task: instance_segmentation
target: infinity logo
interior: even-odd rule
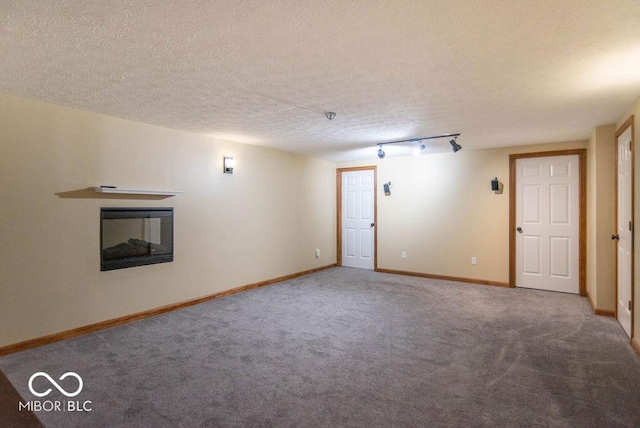
[[[33,395],[39,397],[43,397],[48,395],[52,391],[51,387],[44,392],[40,393],[34,390],[32,385],[35,378],[39,376],[45,377],[56,389],[67,397],[74,397],[78,395],[82,391],[83,387],[83,380],[77,373],[73,372],[68,372],[62,375],[58,380],[63,380],[70,376],[74,377],[78,380],[79,384],[78,388],[75,392],[69,393],[63,389],[60,385],[45,372],[37,372],[32,375],[29,380],[28,385],[29,389]]]

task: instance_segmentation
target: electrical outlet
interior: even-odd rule
[[[471,264],[473,265],[477,265],[477,257],[472,257],[471,260]]]
[[[406,259],[407,257],[407,256],[406,252],[402,251],[404,252],[401,252],[401,257],[402,259]]]
[[[316,249],[315,252],[315,256],[316,258],[320,258],[320,249]]]

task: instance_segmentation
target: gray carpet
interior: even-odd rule
[[[91,412],[36,412],[46,427],[249,426],[305,427],[506,426],[640,426],[640,360],[629,345],[623,331],[614,319],[594,315],[584,297],[531,290],[502,288],[405,277],[347,268],[335,268],[89,335],[2,357],[0,367],[26,400],[37,400],[26,387],[31,374],[41,370],[56,378],[68,371],[78,372],[85,384],[79,396],[69,400],[56,389],[43,400],[91,401]],[[52,386],[41,378],[35,388],[40,391]],[[66,379],[65,390],[75,390],[74,380]]]

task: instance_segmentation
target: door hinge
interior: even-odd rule
[[[628,305],[628,310],[631,311],[632,309],[632,304],[631,300],[629,300]]]

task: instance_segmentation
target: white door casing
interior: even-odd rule
[[[617,217],[616,221],[617,227],[616,234],[611,237],[617,240],[617,301],[616,316],[628,336],[631,337],[632,306],[631,299],[633,261],[632,256],[633,237],[632,198],[632,159],[631,126],[628,126],[624,132],[617,137]]]
[[[375,220],[374,205],[374,171],[370,169],[365,170],[343,171],[341,180],[342,184],[342,202],[341,206],[342,232],[342,265],[344,266],[374,270],[374,224]]]
[[[563,156],[533,157],[516,159],[516,198],[515,269],[515,286],[578,294],[580,290],[579,258],[580,208],[579,194],[580,190],[580,160],[578,155],[567,155]]]

